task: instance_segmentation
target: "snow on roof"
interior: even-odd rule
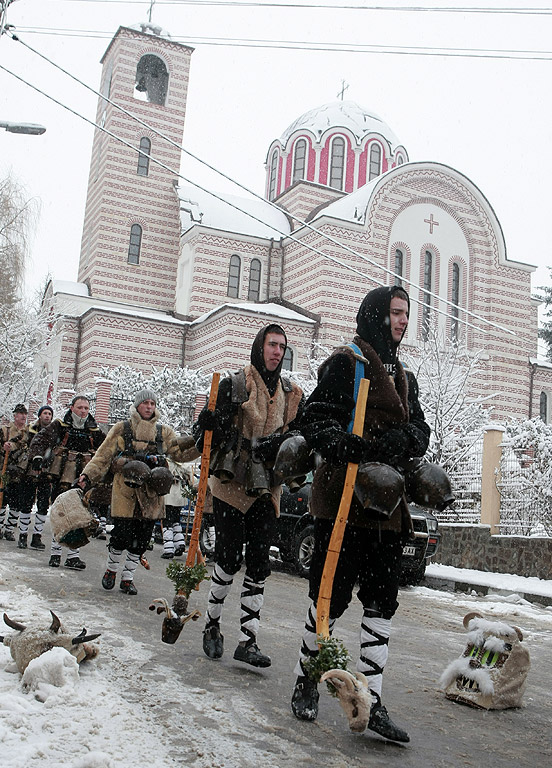
[[[147,34],[168,39],[171,39],[171,35],[164,29],[160,26],[149,22],[140,22],[135,24],[129,25],[127,28],[141,32]]]
[[[385,137],[392,147],[398,146],[400,142],[388,125],[375,113],[352,101],[335,101],[310,110],[299,117],[286,129],[280,138],[281,143],[285,146],[289,138],[297,130],[307,130],[312,132],[317,140],[328,129],[334,127],[341,127],[349,129],[359,143],[366,134],[373,133],[378,133]]]
[[[160,322],[182,326],[190,325],[188,321],[180,320],[160,311],[141,309],[137,307],[128,307],[117,304],[102,303],[98,304],[91,304],[85,311],[97,310],[103,312],[111,312],[149,320],[155,320]]]
[[[235,309],[253,314],[266,315],[272,317],[276,317],[285,320],[310,324],[315,324],[314,320],[284,306],[275,303],[257,304],[231,303],[224,303],[207,312],[191,322],[191,326],[201,324],[214,314],[224,309]]]
[[[271,206],[268,202],[254,198],[245,198],[221,193],[216,197],[193,186],[178,186],[177,191],[180,201],[181,224],[184,233],[197,224],[233,233],[265,238],[280,238],[282,233],[287,234],[291,231],[289,222],[285,214]],[[248,213],[252,214],[256,219],[250,217]]]
[[[61,293],[78,296],[89,296],[89,291],[88,286],[84,283],[54,279],[51,281],[52,287],[52,294]]]
[[[529,361],[531,365],[535,365],[542,368],[546,368],[548,369],[552,368],[552,361],[541,358],[530,358]]]
[[[380,175],[355,191],[335,201],[324,207],[314,216],[313,221],[319,218],[326,216],[355,223],[363,222],[366,210],[371,196],[376,184],[382,179]]]

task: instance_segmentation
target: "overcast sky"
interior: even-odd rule
[[[260,194],[264,188],[266,155],[270,142],[303,112],[335,99],[344,79],[349,86],[345,96],[382,116],[407,150],[411,161],[430,160],[450,165],[469,177],[489,200],[503,228],[509,259],[538,265],[534,287],[550,282],[550,181],[552,175],[550,83],[552,66],[552,11],[501,13],[500,8],[523,8],[522,0],[465,2],[455,7],[492,8],[492,13],[390,10],[414,6],[405,0],[376,3],[387,10],[367,10],[370,0],[325,0],[325,4],[357,6],[353,9],[325,8],[315,0],[296,0],[311,8],[271,7],[268,2],[211,4],[203,0],[157,0],[151,19],[169,31],[173,38],[194,46],[184,138],[186,148]],[[41,204],[40,220],[33,246],[29,286],[38,286],[48,272],[60,279],[76,280],[93,128],[0,69],[0,120],[43,123],[48,131],[38,138],[0,132],[0,176],[10,171]],[[16,26],[21,39],[92,86],[98,89],[102,70],[99,61],[118,26],[148,20],[149,2],[110,0],[15,0],[8,10],[8,21]],[[6,35],[0,39],[0,63],[92,120],[98,99]],[[242,193],[183,157],[182,172],[215,190]],[[280,47],[208,45],[206,41],[245,40],[279,41]],[[357,51],[309,50],[322,44],[323,48],[356,47]],[[450,49],[463,49],[472,55],[462,57],[450,55]],[[547,8],[544,0],[531,0],[530,8]],[[430,9],[445,5],[431,0],[422,7]],[[438,49],[442,55],[420,55],[429,49]],[[371,52],[372,46],[401,52]],[[495,58],[482,58],[481,51],[494,52]],[[288,47],[303,42],[301,51]]]

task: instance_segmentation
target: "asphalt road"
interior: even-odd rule
[[[393,718],[409,732],[412,741],[406,747],[388,743],[369,731],[359,735],[351,733],[338,702],[322,691],[319,719],[314,723],[301,723],[292,716],[289,705],[301,632],[308,603],[306,582],[276,562],[267,589],[258,645],[273,658],[272,668],[259,671],[231,659],[238,638],[240,578],[227,601],[223,618],[226,654],[219,662],[206,659],[201,648],[202,620],[186,625],[174,646],[161,643],[161,618],[147,609],[152,597],[172,598],[172,586],[166,577],[159,544],[148,555],[152,569],[136,572],[137,596],[122,595],[117,587],[108,593],[100,586],[105,564],[105,542],[94,541],[81,551],[88,568],[81,572],[48,568],[48,552],[18,551],[14,544],[1,540],[0,549],[3,564],[10,567],[3,588],[28,586],[43,596],[46,606],[53,609],[68,625],[85,619],[89,630],[102,630],[102,650],[96,664],[116,681],[129,700],[146,701],[162,733],[169,736],[177,764],[205,768],[255,768],[260,764],[274,767],[326,766],[334,768],[399,765],[405,768],[473,766],[533,768],[537,765],[549,765],[552,754],[552,663],[552,623],[549,609],[534,606],[529,615],[517,615],[516,605],[504,605],[492,615],[522,626],[533,664],[522,709],[487,713],[447,701],[436,683],[448,663],[461,653],[464,644],[463,615],[470,610],[489,611],[490,602],[480,598],[410,589],[401,590],[399,610],[394,620],[389,663],[384,676],[384,700]],[[356,659],[360,607],[356,599],[335,630]],[[190,605],[203,611],[207,596],[207,581],[191,596]]]

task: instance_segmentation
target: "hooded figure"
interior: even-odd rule
[[[213,413],[206,408],[201,412],[193,430],[199,450],[203,449],[203,438],[206,430],[212,431],[212,447],[209,484],[213,499],[213,512],[216,535],[215,564],[211,582],[203,641],[204,653],[211,658],[220,658],[223,653],[223,636],[219,630],[223,603],[230,590],[234,576],[240,569],[245,555],[246,569],[241,597],[241,630],[239,643],[233,658],[257,667],[269,667],[272,659],[260,651],[256,642],[266,580],[270,574],[269,551],[275,540],[275,519],[279,512],[281,487],[273,482],[271,469],[277,452],[300,412],[302,404],[302,391],[295,385],[280,375],[288,338],[280,325],[270,324],[260,330],[253,341],[250,358],[251,363],[220,382],[216,406]]]
[[[358,310],[356,334],[351,345],[337,348],[319,369],[318,384],[306,404],[300,427],[309,447],[320,455],[322,462],[314,475],[311,499],[311,512],[314,516],[314,551],[311,563],[309,596],[313,600],[308,612],[292,701],[292,710],[299,719],[314,720],[318,712],[318,684],[309,677],[304,662],[319,652],[316,634],[316,607],[320,582],[335,518],[340,504],[348,461],[359,464],[359,476],[369,485],[357,488],[352,501],[334,581],[330,609],[330,631],[350,602],[355,584],[359,582],[358,596],[363,606],[357,671],[365,676],[373,699],[368,728],[391,740],[406,742],[409,736],[392,721],[381,702],[382,674],[387,658],[391,618],[396,611],[403,541],[412,534],[412,526],[404,494],[404,480],[396,468],[427,451],[430,432],[418,400],[418,387],[414,376],[404,370],[398,359],[398,348],[408,325],[409,299],[403,287],[377,287],[366,295]],[[362,437],[349,432],[355,401],[355,375],[357,367],[370,384]]]

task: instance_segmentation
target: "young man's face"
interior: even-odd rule
[[[267,333],[265,337],[263,348],[263,357],[265,366],[268,371],[274,371],[279,365],[284,355],[286,348],[286,339],[282,334],[274,333]]]
[[[155,412],[156,404],[154,400],[150,399],[146,399],[137,406],[137,410],[139,414],[143,419],[148,420],[153,416]]]
[[[21,412],[15,412],[13,415],[13,421],[16,428],[20,429],[25,425],[26,421],[26,414]]]
[[[390,328],[393,341],[400,342],[408,325],[408,302],[401,298],[395,296],[391,299],[390,306]]]
[[[90,407],[89,401],[85,399],[79,398],[74,404],[70,406],[70,410],[74,413],[80,418],[84,419],[88,416]]]
[[[43,428],[47,426],[51,423],[53,416],[52,412],[48,408],[40,414],[39,419],[40,426]]]

